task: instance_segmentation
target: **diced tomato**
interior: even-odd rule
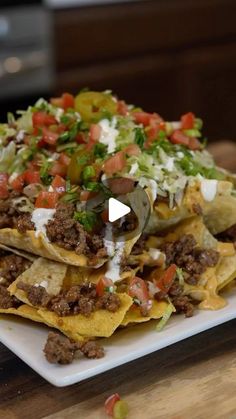
[[[42,111],[38,111],[38,112],[33,113],[32,118],[33,126],[34,128],[37,127],[49,126],[57,123],[57,122],[54,116]]]
[[[5,173],[0,173],[0,197],[1,199],[5,199],[8,198],[9,194],[7,186],[8,180],[8,175]]]
[[[139,112],[133,112],[132,115],[134,118],[135,122],[139,124],[143,124],[145,126],[151,125],[150,124],[151,121],[156,121],[157,123],[162,121],[162,119],[159,114],[153,113],[153,114],[141,111],[137,111]]]
[[[57,127],[56,130],[57,133],[60,134],[64,133],[66,130],[66,126],[65,125],[60,123]]]
[[[111,175],[117,172],[119,172],[123,170],[126,164],[126,162],[125,155],[123,151],[119,151],[121,152],[118,152],[113,156],[106,160],[103,167],[104,172],[108,175]]]
[[[41,191],[38,196],[35,203],[35,207],[38,208],[44,208],[53,209],[55,208],[58,201],[59,195],[57,192],[55,192]]]
[[[123,116],[126,116],[129,112],[129,110],[127,105],[124,100],[119,100],[117,104],[117,113]]]
[[[66,166],[70,166],[69,165],[71,161],[71,158],[68,156],[63,152],[60,155],[59,159],[58,161],[62,164]]]
[[[83,201],[89,201],[87,200],[91,199],[97,195],[97,192],[88,191],[86,190],[82,190],[80,193],[80,200]]]
[[[91,124],[90,129],[89,135],[89,139],[94,142],[98,141],[100,137],[101,133],[101,127],[97,124]]]
[[[12,189],[18,192],[21,192],[23,190],[24,186],[24,176],[25,175],[21,174],[19,175],[11,181],[9,182]]]
[[[60,194],[63,194],[66,190],[66,181],[61,176],[57,175],[56,175],[51,185],[56,192]]]
[[[43,136],[42,139],[43,142],[53,146],[54,145],[55,145],[59,137],[59,134],[51,131],[48,129],[44,127],[42,129]]]
[[[78,144],[85,144],[86,142],[86,137],[84,133],[83,132],[79,132],[81,133],[78,133],[75,139]]]
[[[23,174],[24,179],[27,184],[37,183],[41,183],[40,175],[39,171],[35,171],[28,169]]]
[[[73,95],[68,93],[65,93],[62,95],[63,107],[65,110],[69,108],[74,108],[75,104],[75,100]]]
[[[66,166],[58,161],[55,161],[49,171],[49,174],[53,176],[60,175],[58,176],[65,177],[67,173],[67,166]]]
[[[148,288],[144,280],[138,277],[134,277],[131,281],[130,285],[129,286],[129,290],[128,292],[131,297],[137,298],[140,302],[140,303],[144,303],[148,301],[149,299],[149,295]]]
[[[181,144],[187,146],[189,145],[189,137],[186,135],[180,130],[175,130],[172,134],[170,138],[170,141],[174,144]]]
[[[139,156],[141,154],[141,150],[139,146],[136,144],[131,144],[127,146],[123,151],[129,156]]]
[[[182,114],[181,121],[181,127],[183,130],[187,129],[191,129],[194,128],[195,115],[191,112],[189,112],[183,115]]]
[[[107,288],[112,287],[110,286],[114,287],[114,284],[112,280],[108,278],[104,277],[103,277],[101,278],[100,278],[96,286],[96,292],[98,296],[102,296],[107,290]]]
[[[156,285],[160,290],[164,292],[168,292],[175,278],[177,266],[174,264],[172,264],[164,273],[162,277],[159,279],[155,281]]]
[[[116,402],[120,400],[120,397],[118,393],[115,393],[108,397],[105,402],[105,410],[107,415],[112,416],[113,416],[113,410]]]
[[[197,150],[201,148],[201,144],[197,138],[193,137],[189,137],[189,143],[188,145],[189,149],[193,150]]]
[[[132,192],[134,189],[134,184],[135,184],[134,180],[128,178],[124,178],[114,177],[115,178],[108,179],[108,186],[112,193],[118,195],[126,194]]]
[[[65,109],[65,110],[69,108],[74,108],[74,105],[75,103],[73,95],[72,95],[68,93],[64,93],[61,97],[56,98],[52,98],[50,99],[50,103],[55,106]]]

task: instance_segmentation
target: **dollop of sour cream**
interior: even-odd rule
[[[46,235],[46,226],[48,222],[48,221],[52,219],[54,215],[56,210],[54,209],[52,209],[38,208],[34,210],[32,214],[31,219],[35,226],[36,231],[35,232],[35,236],[38,237],[40,233]]]
[[[101,143],[108,146],[108,153],[112,153],[115,151],[116,147],[116,137],[118,136],[119,132],[115,127],[117,122],[116,118],[114,116],[110,122],[108,119],[104,119],[100,121],[98,125],[100,126],[101,130],[99,141]]]
[[[118,280],[120,279],[120,272],[122,256],[124,251],[124,243],[122,242],[116,242],[112,240],[112,226],[107,224],[104,241],[104,245],[107,251],[109,258],[107,265],[107,269],[105,275],[105,277],[111,279],[114,283]]]
[[[215,197],[217,192],[217,189],[218,181],[213,179],[204,179],[201,181],[201,185],[200,187],[201,193],[205,201],[211,202]]]

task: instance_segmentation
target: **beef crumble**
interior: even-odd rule
[[[9,291],[7,289],[10,284],[23,272],[30,267],[31,263],[30,261],[20,256],[6,252],[1,251],[1,257],[0,255],[1,260],[0,269],[0,308],[5,309],[14,308],[18,308],[22,303],[15,297],[10,295]]]
[[[84,343],[74,342],[68,338],[58,333],[50,332],[46,343],[44,349],[45,356],[48,362],[61,364],[63,365],[72,363],[75,358],[79,356],[79,352],[83,353],[86,357],[91,359],[100,358],[104,356],[104,349],[95,342],[93,341],[89,341]]]
[[[68,250],[74,250],[78,255],[82,254],[88,256],[90,265],[96,264],[98,257],[104,257],[106,254],[102,235],[87,233],[82,225],[74,219],[74,214],[75,208],[73,204],[60,202],[57,206],[53,219],[48,222],[46,229],[48,239],[53,243]]]
[[[82,314],[88,317],[93,312],[99,309],[104,309],[113,312],[117,311],[121,304],[119,296],[116,294],[105,292],[103,296],[98,296],[96,290],[96,285],[91,283],[73,286],[67,290],[63,290],[56,296],[50,296],[44,287],[40,286],[32,286],[21,281],[17,284],[17,288],[25,291],[30,302],[33,306],[46,308],[51,311],[55,312],[59,316],[64,316],[76,314]]]
[[[174,263],[179,267],[183,269],[184,273],[185,281],[192,285],[196,285],[199,280],[201,275],[205,272],[208,267],[213,267],[218,263],[219,257],[219,252],[213,249],[202,249],[198,247],[193,235],[189,234],[184,234],[180,239],[173,242],[166,242],[161,246],[161,250],[165,253],[166,257],[166,265],[168,266]]]

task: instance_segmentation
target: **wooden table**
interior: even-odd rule
[[[0,419],[37,419],[41,418],[54,419],[93,419],[106,418],[103,407],[104,401],[111,393],[118,392],[128,402],[130,409],[129,419],[155,419],[159,418],[172,419],[236,419],[236,319],[225,324],[169,347],[76,385],[60,389],[52,386],[45,381],[2,345],[0,345]],[[213,151],[218,157],[218,161],[226,167],[233,164],[231,157],[236,150],[236,145],[228,143],[213,147]]]

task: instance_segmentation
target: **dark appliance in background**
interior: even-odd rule
[[[1,0],[0,5],[0,120],[3,121],[6,117],[7,111],[14,111],[17,109],[23,109],[40,95],[47,96],[50,92],[53,81],[53,76],[51,18],[50,12],[44,7],[40,1],[17,1]]]

